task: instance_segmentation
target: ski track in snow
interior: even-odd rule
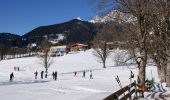
[[[76,90],[86,91],[89,92],[98,93],[107,92],[105,91],[94,89],[83,87],[78,86],[73,88],[77,89]]]

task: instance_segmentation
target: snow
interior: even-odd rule
[[[57,100],[101,100],[119,89],[119,87],[115,79],[118,74],[123,87],[124,86],[131,83],[129,79],[130,75],[130,71],[131,69],[134,73],[136,79],[138,70],[135,65],[123,66],[115,66],[112,56],[109,57],[106,63],[107,68],[102,68],[102,63],[97,62],[97,58],[92,55],[93,50],[91,49],[86,51],[73,52],[63,56],[53,58],[54,64],[49,68],[48,79],[40,79],[40,74],[37,80],[34,79],[34,72],[36,69],[39,73],[44,69],[41,64],[41,62],[38,57],[29,57],[13,59],[0,61],[0,90],[1,100]],[[152,66],[148,66],[146,74],[147,78],[150,79],[157,76],[156,67]],[[59,74],[57,81],[52,80],[52,75],[51,77],[52,72],[57,70]],[[9,82],[9,74],[13,71],[15,77],[13,82]],[[85,79],[82,76],[82,71],[87,70]],[[14,66],[20,67],[20,71],[14,71]],[[90,70],[92,70],[93,75],[93,79],[90,79]],[[74,71],[77,71],[77,75],[78,76],[74,77]],[[156,81],[159,81],[159,78],[155,78]]]
[[[115,21],[122,22],[120,21],[128,22],[132,22],[136,20],[136,18],[132,15],[128,13],[124,13],[117,10],[113,10],[104,16],[96,16],[92,18],[89,22],[94,23],[105,23],[111,21]]]
[[[50,43],[55,44],[64,39],[65,39],[65,35],[63,34],[57,34],[58,38],[57,39],[53,39],[48,42],[52,42]]]
[[[81,21],[83,20],[79,17],[76,18],[76,19]]]

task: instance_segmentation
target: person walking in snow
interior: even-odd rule
[[[83,77],[85,77],[85,71],[83,71]]]
[[[14,76],[13,71],[10,75],[10,81],[13,81]]]
[[[53,79],[54,81],[55,78],[55,73],[54,72],[52,73]]]
[[[91,70],[90,73],[90,79],[93,79],[93,75]]]
[[[46,72],[45,74],[45,78],[47,78],[48,74]]]
[[[35,75],[35,79],[37,79],[38,71],[37,73],[37,69],[34,73]]]
[[[58,74],[56,70],[54,76],[55,74],[55,80],[57,80],[57,74]]]
[[[77,76],[77,72],[74,72],[74,77]]]
[[[17,67],[18,72],[19,71],[19,67]]]
[[[14,69],[16,72],[16,67],[14,65]]]
[[[43,79],[44,71],[41,71],[41,79]]]

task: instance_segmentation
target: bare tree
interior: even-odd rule
[[[106,61],[107,57],[111,54],[110,53],[109,47],[106,41],[96,41],[96,40],[92,43],[94,43],[94,48],[93,55],[97,57],[98,59],[99,57],[99,63],[101,60],[103,64],[103,68],[106,68]]]
[[[40,56],[41,63],[45,69],[46,75],[47,75],[49,67],[53,64],[53,59],[54,58],[50,57],[50,52],[49,54],[50,49],[50,45],[48,41],[46,40],[42,42],[41,45],[41,50],[42,54]]]
[[[170,79],[169,54],[169,42],[170,22],[169,18],[170,14],[170,1],[168,0],[104,0],[97,0],[99,9],[103,8],[107,12],[114,9],[118,9],[124,12],[126,12],[132,14],[135,18],[136,16],[136,21],[131,25],[135,27],[133,28],[127,29],[127,31],[126,31],[129,35],[127,39],[128,41],[127,43],[132,45],[128,45],[128,48],[132,50],[132,53],[136,59],[139,69],[139,78],[141,82],[141,86],[142,84],[144,87],[145,77],[145,69],[148,57],[148,56],[152,57],[155,61],[158,68],[158,72],[162,81],[166,81],[168,87],[169,85],[170,87]],[[135,53],[135,49],[138,49],[140,55],[136,55]]]
[[[150,45],[150,49],[148,50],[149,54],[151,57],[155,62],[157,66],[159,78],[160,78],[162,82],[166,82],[168,87],[169,86],[170,86],[170,71],[168,71],[169,66],[167,65],[169,61],[168,60],[170,56],[168,55],[169,49],[169,32],[170,28],[169,17],[170,12],[169,8],[170,3],[169,0],[154,0],[152,3],[151,7],[150,20],[150,24],[152,28],[152,35],[150,35],[150,43],[147,43]],[[168,84],[169,82],[169,85]]]
[[[103,63],[103,68],[106,68],[106,62],[107,58],[110,54],[111,51],[109,49],[110,45],[109,42],[112,42],[113,36],[113,28],[112,30],[109,24],[107,24],[99,31],[94,39],[93,43],[93,47],[94,51],[93,52],[94,56],[96,56],[99,60],[100,61]]]
[[[150,20],[151,16],[150,14],[152,9],[151,8],[152,0],[118,0],[110,0],[102,1],[104,0],[99,0],[99,5],[103,6],[103,7],[107,8],[106,11],[109,7],[110,8],[109,10],[111,10],[119,8],[119,10],[124,11],[122,12],[127,12],[131,14],[135,17],[136,17],[136,21],[132,23],[135,27],[135,31],[134,32],[135,36],[134,40],[135,44],[134,47],[139,49],[139,51],[140,55],[136,56],[137,60],[136,60],[138,65],[139,71],[140,86],[141,85],[143,85],[145,89],[145,72],[147,60],[148,52],[147,44],[148,36],[151,31],[150,28],[151,30]],[[132,40],[128,40],[128,42],[130,41]],[[129,30],[130,32],[132,31],[130,30]],[[137,44],[139,45],[136,45]]]
[[[157,38],[159,38],[160,42],[161,45],[159,45],[159,49],[157,49],[157,54],[156,52],[157,56],[155,57],[159,58],[157,60],[157,65],[160,65],[161,71],[161,75],[162,75],[161,79],[166,82],[166,86],[170,87],[170,73],[169,58],[170,56],[168,55],[169,53],[170,48],[169,47],[169,38],[170,26],[170,22],[169,18],[170,14],[170,1],[168,0],[157,0],[156,3],[157,1],[156,7],[157,5],[157,10],[159,13],[157,15],[156,19],[155,19],[157,23],[154,23],[155,33],[157,32],[156,37]],[[159,35],[158,33],[159,31]]]
[[[128,58],[128,52],[126,50],[122,50],[118,49],[114,51],[114,54],[113,59],[116,64],[116,66],[125,65],[126,65],[126,62]]]

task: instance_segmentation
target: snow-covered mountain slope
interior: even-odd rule
[[[111,94],[115,91],[119,89],[119,86],[114,78],[118,75],[123,86],[131,83],[129,79],[130,75],[130,69],[134,72],[136,79],[138,70],[137,70],[135,65],[121,66],[116,66],[111,55],[106,62],[107,68],[103,69],[102,67],[102,63],[97,62],[97,58],[92,55],[93,50],[86,50],[88,51],[73,52],[60,57],[56,57],[52,60],[54,61],[53,65],[49,68],[48,79],[40,79],[40,74],[38,74],[38,79],[34,79],[34,73],[37,69],[38,73],[44,69],[40,63],[41,62],[38,57],[30,57],[14,59],[0,61],[0,90],[1,100],[101,100],[105,97]],[[147,67],[146,74],[147,78],[155,77],[156,82],[158,80],[156,70],[156,68],[152,66]],[[51,76],[52,72],[58,70],[58,77],[57,81],[54,81]],[[9,82],[9,74],[13,71],[15,77],[13,82]],[[82,79],[82,71],[86,70],[86,77]],[[20,71],[14,71],[14,66],[20,67]],[[90,74],[89,70],[92,70],[93,75],[93,79],[90,79]],[[75,78],[73,72],[77,71],[77,75]]]
[[[128,22],[132,22],[136,20],[136,18],[132,15],[129,13],[124,13],[117,10],[112,10],[112,11],[104,16],[95,16],[94,19],[93,17],[91,21],[90,19],[90,22],[95,23],[104,23],[110,21],[115,21],[122,22],[120,21]]]
[[[55,44],[56,44],[61,41],[65,39],[66,38],[64,34],[56,34],[57,36],[57,38],[53,39],[53,38],[49,40],[50,43]]]

